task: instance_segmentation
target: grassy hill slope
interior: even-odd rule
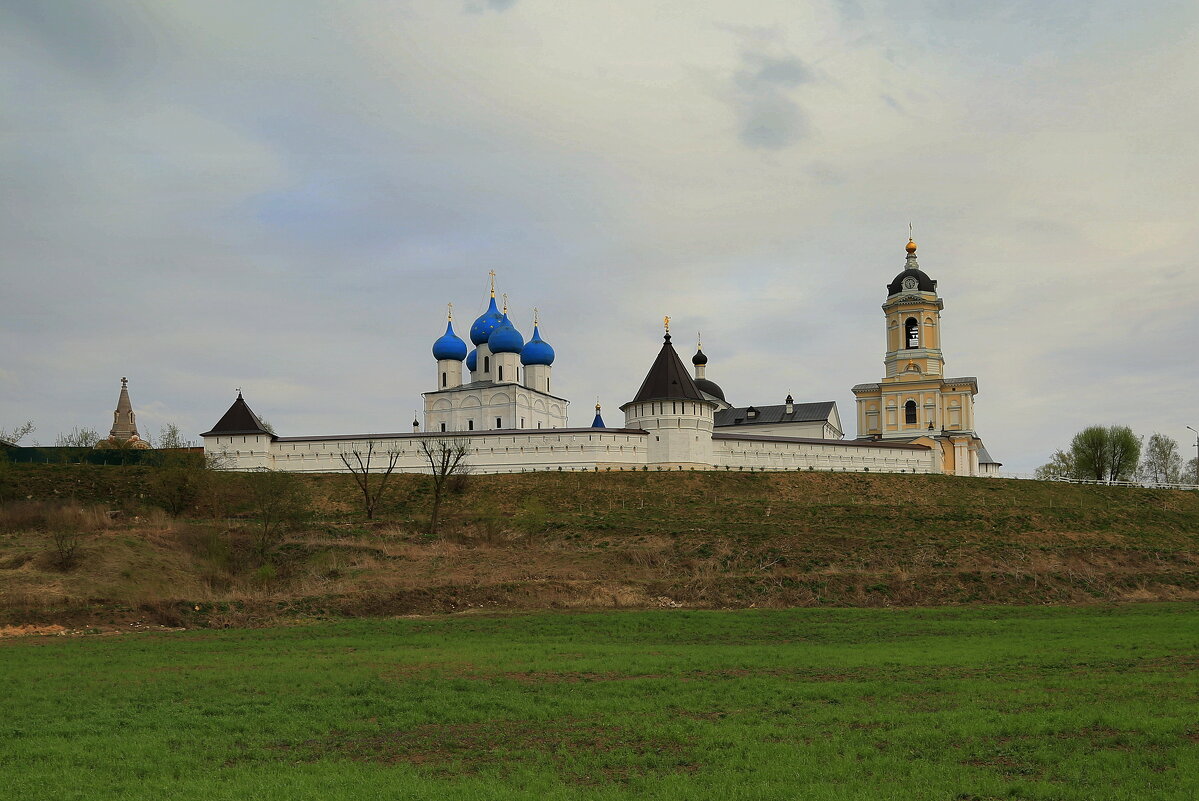
[[[1199,492],[1069,486],[1029,481],[879,474],[694,472],[546,473],[472,477],[447,500],[448,518],[437,539],[424,534],[432,494],[428,477],[397,475],[378,520],[365,522],[349,475],[305,476],[315,517],[261,555],[252,546],[255,523],[245,512],[227,519],[171,518],[147,505],[154,467],[42,466],[9,467],[19,498],[71,498],[95,507],[85,514],[76,566],[65,571],[52,564],[54,524],[9,514],[0,536],[0,622],[68,621],[77,625],[140,618],[181,625],[218,625],[296,617],[451,612],[473,609],[936,605],[978,603],[1080,603],[1117,600],[1199,599]]]

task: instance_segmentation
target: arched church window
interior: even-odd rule
[[[444,372],[441,375],[441,380],[442,378],[441,384],[443,388],[447,386],[447,374],[448,373]]]
[[[484,366],[483,373],[490,373],[490,361],[489,356],[484,356]]]
[[[905,405],[905,420],[906,424],[913,425],[917,423],[917,403],[913,400],[909,400]]]
[[[908,318],[905,323],[906,348],[911,349],[920,347],[919,325],[915,318]]]
[[[503,365],[497,365],[497,376],[499,381],[503,381],[504,378],[503,373]]]
[[[440,425],[440,428],[441,432],[446,432],[446,423],[442,422]]]

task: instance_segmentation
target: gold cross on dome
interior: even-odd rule
[[[505,292],[502,297],[503,297],[503,313],[507,315],[508,309],[508,296]]]
[[[536,327],[539,323],[539,309],[536,307],[534,307],[534,324]]]
[[[495,281],[496,273],[493,269],[489,271],[490,283],[490,291],[491,297],[495,298]]]
[[[664,326],[667,333],[669,333],[670,325],[670,316],[664,316],[663,321],[664,319]]]
[[[447,319],[452,321],[452,315],[453,303],[451,302],[447,304]]]

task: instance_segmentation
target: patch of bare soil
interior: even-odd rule
[[[424,724],[407,729],[370,734],[335,732],[327,737],[278,746],[278,750],[306,761],[335,757],[382,764],[406,763],[424,766],[436,773],[473,773],[517,760],[550,762],[573,783],[594,784],[626,781],[640,776],[697,771],[699,762],[684,743],[663,738],[646,737],[623,727],[590,724],[574,720],[549,721],[497,721],[466,723]],[[597,756],[604,764],[596,767]]]

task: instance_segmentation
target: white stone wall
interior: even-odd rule
[[[635,469],[646,463],[646,435],[640,432],[576,429],[567,431],[546,429],[541,431],[452,435],[467,438],[471,446],[466,462],[474,473],[506,473],[547,470]],[[374,464],[386,466],[390,450],[399,452],[396,470],[402,472],[432,472],[419,442],[437,439],[437,435],[392,434],[373,437],[334,438],[285,438],[270,442],[268,437],[213,436],[204,438],[205,453],[224,455],[227,469],[248,470],[265,468],[290,472],[348,472],[339,455],[357,450],[364,452],[368,443],[374,442]]]
[[[707,401],[681,400],[659,400],[625,404],[626,429],[641,429],[647,432],[647,458],[649,464],[675,465],[705,467],[712,464],[712,441],[714,404]]]
[[[938,463],[931,449],[879,447],[858,444],[854,441],[830,441],[815,443],[793,442],[763,438],[743,437],[728,439],[723,437],[714,440],[712,457],[714,469],[745,469],[802,470],[930,473],[939,472]]]
[[[798,442],[764,437],[708,438],[707,460],[697,461],[695,448],[685,441],[682,454],[676,441],[653,439],[674,434],[693,438],[698,429],[681,427],[673,431],[661,428],[645,432],[618,429],[600,430],[578,429],[452,435],[469,439],[471,451],[466,461],[475,473],[506,473],[549,470],[580,470],[692,469],[739,470],[750,469],[939,473],[933,450],[859,445],[849,441]],[[206,453],[223,455],[228,470],[272,469],[293,472],[348,472],[339,455],[366,448],[367,442],[375,442],[376,464],[386,464],[388,451],[398,451],[400,456],[396,469],[401,472],[431,472],[419,443],[438,436],[429,434],[395,434],[372,437],[322,438],[282,438],[273,442],[267,436],[214,436],[203,439]],[[666,422],[682,418],[674,417],[661,418]]]
[[[474,388],[424,393],[424,429],[426,433],[441,433],[443,423],[446,432],[483,431],[502,429],[551,429],[567,427],[568,401],[535,391],[516,383],[503,383]]]
[[[444,359],[437,362],[436,386],[440,389],[459,387],[462,383],[463,367],[463,362],[449,359]]]

